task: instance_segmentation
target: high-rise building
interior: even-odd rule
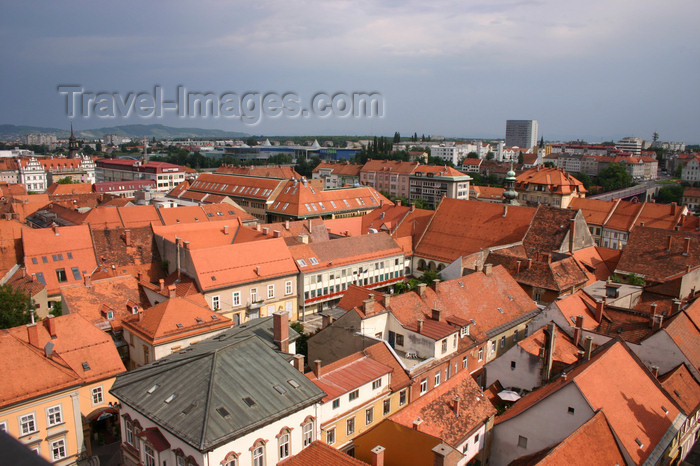
[[[506,134],[505,138],[507,147],[512,147],[516,146],[525,149],[530,149],[537,145],[538,125],[537,120],[507,120],[506,125]]]

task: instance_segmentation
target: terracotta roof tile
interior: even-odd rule
[[[202,249],[252,241],[269,239],[272,235],[264,235],[262,232],[240,225],[236,219],[228,222],[210,222],[177,224],[168,226],[152,226],[153,232],[156,237],[166,239],[172,243],[175,243],[176,238],[180,238],[183,242],[187,241],[189,249]]]
[[[595,225],[603,225],[612,213],[618,202],[618,200],[608,201],[584,198],[580,198],[574,197],[568,206],[573,210],[581,210],[587,223]]]
[[[526,189],[530,185],[541,185],[546,187],[549,191],[562,194],[579,193],[585,193],[587,192],[582,183],[571,175],[560,168],[552,167],[543,167],[537,166],[525,171],[517,176],[516,189]]]
[[[682,364],[677,367],[666,374],[659,380],[666,391],[678,404],[686,415],[690,416],[700,408],[700,384],[693,376],[685,364]]]
[[[409,162],[394,160],[376,160],[370,159],[362,166],[361,172],[383,172],[381,171],[403,174],[412,174],[420,164],[417,162]]]
[[[350,176],[359,177],[363,165],[359,164],[339,163],[334,163],[322,161],[314,168],[313,173],[319,173],[323,169],[330,169],[334,175],[345,176]]]
[[[299,178],[301,177],[292,166],[271,165],[257,166],[249,166],[239,167],[222,165],[216,171],[216,173],[232,174],[258,177],[282,179]]]
[[[669,325],[664,328],[666,332],[695,368],[700,368],[700,344],[697,343],[700,341],[700,331],[696,325],[690,319],[685,312],[681,312],[673,318]]]
[[[407,407],[390,417],[391,420],[406,427],[413,428],[413,423],[418,417],[423,421],[420,425],[420,431],[441,439],[444,442],[455,448],[463,441],[466,434],[485,424],[488,419],[496,414],[496,410],[467,371],[462,371],[426,394],[412,401]],[[455,397],[459,397],[459,411],[455,414]]]
[[[490,247],[514,243],[522,240],[537,209],[528,207],[510,206],[489,203],[443,198],[424,234],[415,248],[415,255],[420,257],[439,260],[445,262],[451,262],[458,258]]]
[[[574,344],[572,339],[567,333],[557,326],[558,331],[556,334],[555,348],[553,358],[556,362],[568,365],[575,363],[579,360],[578,347]],[[524,339],[517,343],[522,349],[533,356],[540,357],[541,349],[545,347],[545,327],[542,327]]]
[[[3,375],[0,379],[0,407],[9,406],[20,401],[44,395],[77,385],[107,379],[125,371],[124,366],[110,336],[96,328],[89,322],[79,315],[66,315],[47,319],[35,325],[37,333],[37,346],[29,344],[28,330],[26,325],[0,331],[0,357]],[[49,358],[45,356],[45,345],[49,342],[53,343],[53,356]],[[50,321],[55,329],[55,339],[50,334],[48,328]]]
[[[358,352],[341,359],[321,368],[321,376],[317,378],[314,372],[309,372],[305,374],[307,378],[313,382],[327,394],[322,401],[327,402],[371,382],[393,371],[392,367],[381,363],[366,355],[361,352]]]
[[[279,465],[290,466],[301,466],[316,465],[320,466],[324,465],[331,466],[367,466],[367,464],[331,447],[324,443],[318,440],[313,442],[296,455],[290,458],[284,460],[278,463]]]

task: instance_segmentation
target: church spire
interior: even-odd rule
[[[513,169],[513,163],[511,159],[510,169],[507,173],[505,179],[506,189],[503,194],[503,204],[519,205],[518,199],[518,194],[515,190],[515,186],[516,178],[515,173]]]
[[[78,148],[78,143],[74,135],[73,126],[71,121],[71,134],[69,138],[69,146],[68,144],[69,152],[68,157],[71,158],[77,158],[78,151],[79,147]]]

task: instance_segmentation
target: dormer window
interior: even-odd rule
[[[469,327],[468,325],[460,328],[460,338],[462,338],[468,335],[469,335]]]

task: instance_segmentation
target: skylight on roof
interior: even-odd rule
[[[304,267],[307,266],[306,261],[302,259],[298,259],[297,262],[300,267]]]
[[[280,385],[275,385],[273,388],[278,392],[281,394],[287,393],[286,392],[286,390]]]
[[[197,317],[196,320],[196,322],[200,324],[204,322],[203,321],[200,317]]]
[[[300,386],[300,384],[296,381],[292,379],[288,380],[288,382],[291,386],[295,388],[299,388]]]
[[[147,391],[148,394],[152,394],[154,391],[158,389],[160,385],[159,384],[155,384],[149,389]]]
[[[243,400],[245,402],[248,407],[252,407],[256,405],[255,401],[249,396],[248,397],[244,397]]]
[[[497,308],[499,312],[503,314],[504,312],[502,308],[500,307]]]
[[[318,265],[319,263],[319,262],[316,257],[313,257],[309,258],[309,260],[312,265]]]
[[[83,370],[86,371],[90,370],[91,369],[89,363],[87,362],[83,362],[82,365]]]
[[[163,401],[166,403],[169,403],[173,401],[177,396],[177,394],[173,393]]]
[[[218,316],[216,315],[212,315],[211,318],[213,320],[218,320]]]
[[[225,407],[217,407],[216,410],[218,414],[225,418],[229,417],[231,415]]]
[[[183,324],[181,323],[176,323],[176,327],[180,329],[181,328],[183,328]]]

